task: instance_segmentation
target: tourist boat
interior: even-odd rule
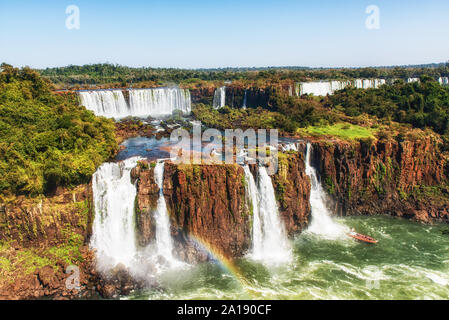
[[[378,243],[378,241],[368,236],[357,233],[353,231],[352,231],[348,233],[348,236],[360,241],[368,243],[374,244]]]

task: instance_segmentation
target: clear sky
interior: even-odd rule
[[[129,0],[125,1],[45,0],[34,1],[12,0],[0,0],[0,62],[5,62],[18,66],[28,65],[35,68],[104,62],[133,66],[174,67],[187,68],[241,66],[253,67],[272,66],[360,66],[416,64],[448,61],[449,57],[449,0],[307,0],[239,0],[201,0],[179,1],[170,0],[148,1]],[[70,5],[78,5],[80,12],[80,30],[70,30],[66,28],[66,8]],[[380,11],[380,29],[372,30],[366,28],[365,22],[369,15],[365,11],[369,5],[377,5]]]

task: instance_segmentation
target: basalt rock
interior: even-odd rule
[[[245,189],[246,183],[242,166],[236,165],[190,165],[182,164],[178,165],[171,162],[166,162],[164,172],[163,191],[170,217],[176,255],[182,260],[189,262],[196,261],[204,261],[209,258],[201,246],[227,257],[239,257],[247,253],[251,246],[252,232],[252,217]],[[309,219],[310,209],[309,201],[310,191],[310,181],[306,175],[303,155],[296,153],[282,154],[279,161],[279,170],[272,178],[281,216],[289,235],[294,235],[305,228]],[[150,167],[143,169],[139,166],[132,171],[132,178],[136,180],[138,194],[136,202],[137,228],[139,235],[139,239],[145,239],[140,243],[146,245],[155,239],[152,209],[156,206],[159,190],[154,181],[154,172]],[[250,165],[251,169],[257,182],[257,170],[255,165]]]
[[[310,217],[310,191],[311,187],[309,178],[305,173],[305,168],[304,155],[301,153],[291,153],[287,154],[279,154],[278,171],[272,178],[276,196],[279,206],[281,216],[286,228],[287,233],[291,236],[298,233],[306,228]]]
[[[447,171],[448,163],[439,149],[439,138],[435,136],[427,136],[418,138],[373,140],[369,139],[354,143],[338,141],[317,141],[313,143],[313,161],[320,174],[323,185],[333,199],[335,211],[342,215],[362,215],[387,214],[409,218],[424,222],[428,222],[437,220],[449,222],[449,195]]]
[[[164,181],[164,193],[169,211],[171,215],[172,225],[176,228],[180,229],[226,256],[231,257],[241,256],[250,246],[251,233],[250,224],[251,217],[245,206],[244,169],[237,165],[177,165],[169,162],[165,164]]]

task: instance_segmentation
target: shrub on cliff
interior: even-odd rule
[[[113,122],[104,118],[99,118],[83,107],[79,107],[70,100],[53,94],[50,90],[51,84],[40,77],[38,73],[28,68],[18,69],[3,63],[0,74],[0,174],[2,178],[0,182],[0,194],[29,194],[34,195],[52,191],[58,186],[65,186],[74,185],[88,181],[97,167],[114,153],[117,147],[115,139]]]

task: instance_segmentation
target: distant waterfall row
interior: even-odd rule
[[[296,91],[296,95],[312,94],[315,96],[321,96],[332,95],[335,91],[342,90],[347,87],[351,86],[358,89],[365,89],[378,88],[382,85],[388,82],[384,79],[355,79],[357,80],[337,81],[339,80],[331,81],[324,81],[302,82],[297,84]],[[438,80],[440,84],[445,86],[449,85],[449,77],[440,77]],[[405,81],[408,83],[420,82],[420,79],[415,77],[413,78],[409,78]],[[388,81],[391,83],[396,79],[394,79]]]
[[[299,83],[297,86],[296,95],[312,94],[316,96],[321,96],[332,95],[336,91],[341,90],[348,86],[352,86],[356,88],[361,89],[377,88],[386,83],[386,79],[355,79],[357,80],[339,81],[327,81],[305,82]]]
[[[147,116],[157,117],[171,115],[174,111],[178,110],[186,114],[191,113],[191,99],[189,90],[177,88],[154,88],[152,89],[129,89],[124,91],[120,90],[103,90],[81,91],[79,93],[81,104],[89,110],[93,111],[96,115],[119,119],[130,116],[137,117],[149,117]],[[127,92],[129,96],[129,102],[126,101],[124,92]]]

